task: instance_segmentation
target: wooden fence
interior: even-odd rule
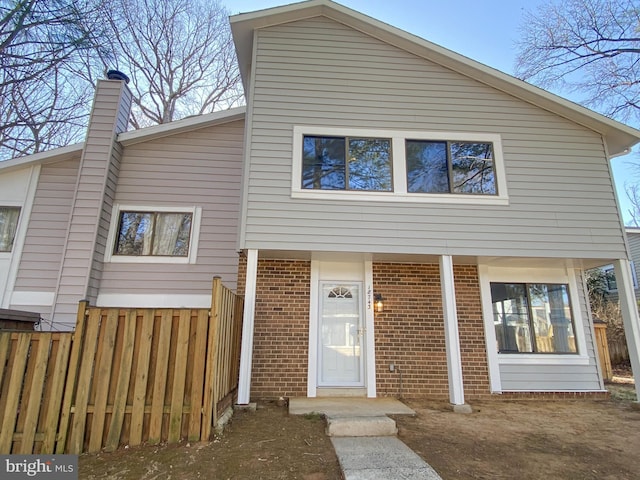
[[[65,453],[76,454],[87,451],[114,450],[120,445],[154,444],[168,442],[208,440],[223,408],[232,404],[238,378],[243,300],[222,285],[217,276],[213,281],[212,309],[126,309],[89,307],[86,302],[80,302],[76,330],[72,333],[28,332],[0,332],[0,454]]]

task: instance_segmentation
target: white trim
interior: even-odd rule
[[[356,201],[370,201],[459,204],[509,205],[501,138],[499,134],[486,134],[455,132],[421,131],[407,131],[307,126],[294,126],[292,144],[293,148],[292,163],[291,192],[292,198]],[[302,144],[304,135],[349,136],[360,136],[390,139],[392,143],[392,165],[394,192],[370,192],[342,190],[315,190],[303,189],[301,185],[302,173]],[[406,157],[404,143],[405,139],[420,140],[441,140],[491,142],[494,150],[495,180],[498,193],[497,195],[408,193],[406,177]]]
[[[64,157],[72,158],[74,154],[82,153],[84,147],[84,143],[71,144],[73,145],[58,148],[8,160],[0,161],[0,171],[4,172],[14,169],[21,168],[35,164],[43,164],[56,162],[56,161],[65,159]]]
[[[113,207],[104,258],[104,263],[134,263],[157,264],[195,264],[197,260],[197,253],[199,242],[200,227],[202,214],[202,208],[198,206],[177,207],[173,206],[126,205],[116,204]],[[112,253],[115,247],[116,238],[119,226],[120,211],[139,211],[159,213],[192,213],[192,220],[189,244],[189,254],[185,257],[155,256],[133,256],[115,255]]]
[[[15,291],[11,294],[10,301],[10,305],[25,306],[52,306],[55,299],[55,292],[29,291]]]
[[[483,310],[485,325],[485,331],[494,328],[493,321],[493,312],[491,307],[490,282],[518,283],[547,283],[568,284],[569,293],[578,353],[574,354],[530,354],[522,353],[516,354],[496,353],[499,365],[507,364],[512,365],[587,365],[591,362],[587,352],[584,321],[582,313],[575,273],[570,265],[557,268],[524,268],[502,267],[486,267],[485,274],[480,277],[481,287],[489,291],[488,299],[483,296]],[[488,307],[484,304],[488,301]]]
[[[318,355],[318,332],[319,292],[320,262],[317,260],[311,260],[309,312],[309,333],[308,356],[307,396],[313,398],[317,396]]]
[[[258,250],[252,249],[247,250],[245,296],[242,335],[238,390],[238,404],[245,405],[249,403],[250,399],[250,393],[252,366],[252,357],[255,314],[256,291],[258,262]]]
[[[479,281],[485,338],[485,346],[487,357],[491,393],[501,393],[502,391],[497,344],[493,317],[491,296],[488,268],[486,265],[478,265],[478,271]]]
[[[34,164],[31,168],[24,198],[22,203],[8,202],[1,201],[2,206],[19,206],[21,209],[19,215],[12,251],[0,253],[0,259],[9,259],[9,268],[7,274],[7,280],[4,291],[0,293],[0,308],[8,308],[12,302],[11,300],[16,281],[19,268],[25,243],[34,201],[37,189],[41,168],[41,164]]]
[[[448,255],[441,255],[439,261],[443,311],[445,334],[445,338],[450,402],[455,405],[462,405],[465,403],[464,398],[464,392],[458,324],[456,304],[456,299],[452,256]]]
[[[97,297],[96,302],[96,306],[103,307],[142,308],[210,308],[211,304],[211,295],[201,294],[138,294],[116,293],[100,293]]]
[[[365,356],[365,371],[366,379],[367,397],[372,398],[376,398],[377,394],[376,377],[375,346],[375,329],[374,314],[373,267],[373,262],[370,260],[364,260],[365,292],[366,297],[365,306],[365,341],[366,345]]]

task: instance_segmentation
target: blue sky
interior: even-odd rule
[[[341,4],[370,16],[509,74],[513,74],[517,50],[516,46],[525,11],[534,11],[540,5],[547,2],[543,0],[400,0],[338,0]],[[627,212],[630,206],[624,190],[624,183],[639,180],[630,164],[633,160],[640,164],[637,152],[611,160],[622,211],[625,221],[630,219]],[[284,5],[291,2],[287,0],[222,0],[232,14],[247,12]]]

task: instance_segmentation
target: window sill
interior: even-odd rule
[[[191,259],[188,257],[173,257],[151,256],[124,256],[112,255],[109,259],[107,263],[125,263],[148,264],[186,264],[195,263],[195,259]]]
[[[555,355],[551,354],[502,354],[498,353],[498,360],[500,365],[588,365],[590,360],[589,357],[584,355],[568,354]]]
[[[430,194],[421,194],[390,192],[373,192],[330,190],[311,190],[293,189],[291,195],[292,198],[296,198],[314,200],[327,200],[366,201],[418,203],[443,204],[503,205],[509,205],[509,199],[505,196],[490,195]]]

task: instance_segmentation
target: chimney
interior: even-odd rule
[[[56,330],[67,330],[75,324],[78,301],[86,299],[94,305],[100,285],[105,246],[99,239],[107,237],[123,149],[117,141],[118,134],[127,130],[131,106],[132,95],[127,85],[129,78],[118,70],[109,70],[106,79],[98,81],[78,173],[76,187],[56,294],[51,318]]]

